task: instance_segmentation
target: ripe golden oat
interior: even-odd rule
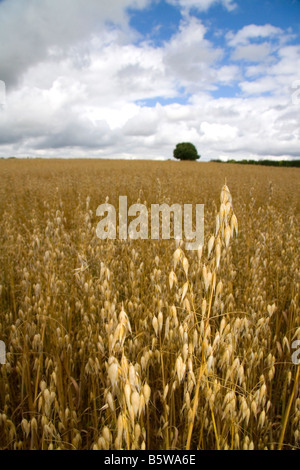
[[[0,449],[93,449],[97,450],[148,449],[245,449],[300,448],[300,431],[299,365],[292,363],[292,342],[300,336],[299,273],[299,176],[297,170],[209,163],[181,164],[165,162],[2,160],[0,164],[0,253],[2,269],[0,275],[0,340],[6,345],[6,363],[0,365]],[[119,195],[127,195],[129,204],[144,200],[148,208],[157,203],[205,204],[205,244],[196,251],[187,251],[183,240],[99,240],[96,235],[96,207],[107,200],[117,208]]]

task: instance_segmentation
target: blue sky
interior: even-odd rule
[[[220,66],[237,62],[241,68],[252,62],[243,58],[232,61],[230,57],[231,49],[227,46],[226,35],[240,30],[246,25],[262,25],[270,24],[291,33],[289,44],[299,44],[300,30],[300,0],[294,0],[241,0],[234,2],[235,6],[231,11],[222,5],[216,3],[206,10],[199,10],[194,6],[189,11],[190,15],[200,20],[207,29],[205,36],[216,48],[223,47],[224,57],[219,62]],[[130,24],[140,35],[135,43],[140,44],[148,40],[156,47],[161,47],[164,43],[169,41],[179,28],[183,17],[182,11],[178,6],[163,0],[153,2],[144,10],[129,9],[130,19]],[[237,96],[240,91],[238,85],[233,83],[229,86],[219,85],[216,90],[212,91],[212,96],[217,97]],[[164,105],[167,101],[162,97],[158,97],[157,101],[153,99],[147,101],[147,105],[153,105],[158,101]],[[252,39],[255,44],[261,44],[265,41],[265,37],[257,37]],[[178,102],[183,103],[188,101],[188,95],[184,101],[183,96],[178,95]],[[272,44],[276,45],[276,38],[268,38]]]
[[[217,158],[253,159],[274,158],[290,159],[300,157],[300,0],[133,0],[53,0],[49,2],[45,0],[0,0],[0,78],[3,82],[0,90],[0,156],[134,158],[171,159],[177,141],[193,141],[204,161]],[[6,87],[5,103],[3,98],[4,82]]]
[[[217,3],[206,11],[200,11],[194,7],[190,9],[190,14],[202,20],[205,25],[211,29],[206,36],[218,45],[224,44],[223,38],[225,33],[229,31],[237,31],[247,24],[252,24],[263,25],[268,23],[285,29],[292,28],[299,40],[300,26],[300,4],[299,0],[240,0],[235,2],[236,6],[233,10],[229,11],[223,6]],[[142,10],[133,9],[129,8],[130,18],[130,25],[140,33],[142,41],[148,38],[158,45],[167,40],[175,33],[179,26],[182,16],[182,12],[178,6],[173,5],[164,0],[162,1],[154,1],[146,8]],[[215,34],[219,31],[222,33],[218,41]]]

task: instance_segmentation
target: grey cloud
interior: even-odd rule
[[[262,44],[257,44],[239,45],[235,50],[232,55],[232,60],[243,60],[253,62],[260,62],[264,60],[267,60],[270,55],[272,51],[272,46],[268,43],[264,43]]]
[[[236,33],[231,32],[227,33],[226,38],[227,36],[228,43],[231,47],[235,47],[239,45],[246,45],[250,43],[254,39],[268,38],[269,39],[279,37],[285,32],[282,29],[269,24],[261,25],[250,24],[245,26]]]
[[[0,78],[5,81],[8,89],[15,85],[26,70],[30,67],[46,59],[55,48],[64,50],[104,28],[107,21],[123,25],[125,29],[127,26],[126,7],[133,5],[137,7],[145,6],[148,0],[116,0],[112,2],[107,0],[5,0],[0,3],[0,53],[1,61]]]
[[[122,134],[130,136],[150,136],[155,134],[157,130],[159,123],[159,117],[156,112],[152,112],[146,109],[141,111],[139,114],[132,118],[127,121],[122,130]]]
[[[113,134],[107,123],[104,121],[98,121],[94,126],[92,123],[78,120],[73,121],[69,120],[66,125],[62,127],[58,132],[52,132],[49,136],[38,138],[33,146],[37,149],[56,149],[72,147],[79,147],[88,149],[97,149],[105,148],[112,144],[114,139]]]
[[[188,15],[184,16],[179,30],[170,40],[155,48],[148,43],[134,44],[104,25],[106,18],[114,18],[126,29],[125,5],[134,4],[141,6],[149,0],[62,0],[6,0],[0,4],[0,80],[2,71],[15,83],[22,76],[17,87],[9,90],[5,114],[0,108],[0,146],[2,154],[56,156],[123,156],[144,157],[171,156],[176,142],[186,140],[194,142],[203,157],[217,158],[221,155],[233,153],[238,157],[261,156],[297,156],[299,145],[299,106],[292,106],[292,83],[298,78],[299,46],[293,46],[277,49],[277,64],[264,63],[248,69],[248,78],[254,75],[256,79],[247,81],[243,66],[220,63],[224,50],[213,48],[211,41],[206,40],[206,29],[200,21]],[[194,93],[186,104],[157,105],[154,109],[143,106],[149,98],[178,96],[183,90]],[[207,92],[221,84],[239,84],[242,94],[235,98],[214,98]],[[238,36],[237,48],[247,46],[255,35],[266,38],[268,32],[278,33],[269,27],[261,29],[251,27]],[[202,132],[204,121],[213,126],[206,126],[206,133]],[[269,91],[270,97],[261,96],[263,91]],[[73,14],[66,15],[72,4]],[[3,49],[3,39],[8,50]]]
[[[165,47],[164,62],[166,69],[166,73],[175,76],[178,81],[181,81],[189,92],[194,92],[198,90],[209,89],[214,78],[215,74],[211,66],[223,57],[223,52],[221,49],[213,48],[212,44],[204,38],[206,30],[200,21],[195,18],[188,18],[188,20],[183,21],[179,31]]]
[[[219,3],[220,4],[229,11],[230,11],[234,10],[237,6],[237,4],[233,1],[235,0],[167,0],[168,2],[169,3],[174,5],[179,6],[183,9],[189,9],[187,10],[194,8],[198,10],[199,11],[205,11],[209,10],[212,6],[214,6]]]

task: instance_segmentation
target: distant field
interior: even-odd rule
[[[300,449],[300,399],[299,384],[300,334],[299,270],[300,218],[300,169],[215,163],[94,160],[0,160],[0,339],[6,347],[6,364],[0,365],[0,449],[279,449]],[[119,196],[128,196],[128,204],[140,202],[149,207],[154,203],[205,204],[205,243],[202,251],[188,251],[173,240],[100,240],[96,235],[96,208],[107,200],[117,208]]]

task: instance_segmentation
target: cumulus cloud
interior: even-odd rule
[[[271,60],[265,60],[254,66],[248,66],[245,70],[245,79],[240,82],[240,89],[247,94],[256,94],[271,93],[275,96],[278,96],[281,100],[285,98],[289,101],[291,99],[293,83],[295,83],[299,75],[300,65],[300,46],[286,46],[279,49],[277,52],[275,61],[274,55]]]
[[[232,142],[237,137],[239,132],[237,127],[232,126],[227,124],[223,124],[209,123],[205,121],[201,123],[200,129],[204,136],[200,139],[204,141],[206,140],[210,142],[214,141],[217,142],[222,141],[222,142],[226,141]]]
[[[207,159],[223,156],[241,158],[283,156],[299,156],[299,108],[292,101],[292,85],[299,76],[300,64],[300,45],[288,45],[289,33],[271,25],[249,25],[236,32],[227,33],[225,46],[216,46],[208,37],[209,27],[186,11],[177,31],[158,46],[146,41],[136,41],[136,33],[129,27],[127,7],[144,8],[151,0],[103,0],[66,0],[62,3],[55,0],[4,0],[0,5],[0,51],[1,79],[7,81],[6,110],[0,109],[0,155],[38,156],[170,158],[177,141],[191,141],[197,146],[199,153]],[[202,11],[221,2],[229,11],[235,2],[211,0],[195,1],[171,0],[179,6],[196,7]],[[232,95],[227,98],[214,98],[211,93],[224,86],[231,87]]]
[[[268,43],[264,43],[260,44],[255,44],[241,45],[237,46],[237,47],[232,55],[232,60],[241,60],[253,62],[261,62],[267,60],[271,58],[272,46]]]
[[[224,52],[219,48],[214,48],[212,44],[205,38],[206,29],[199,19],[191,17],[181,22],[178,33],[174,35],[168,44],[166,44],[164,54],[164,61],[168,75],[176,77],[186,89],[189,93],[201,89],[203,90],[211,88],[211,84],[213,76],[213,64],[222,58]]]
[[[144,8],[150,0],[104,0],[100,2],[96,0],[40,0],[4,0],[0,5],[0,42],[1,74],[8,87],[15,85],[25,71],[30,67],[46,59],[51,53],[60,51],[64,52],[68,49],[102,30],[108,22],[119,24],[126,28],[127,22],[126,7]]]
[[[232,48],[238,45],[247,45],[251,40],[265,38],[275,38],[284,34],[284,32],[281,28],[273,26],[269,24],[263,25],[259,25],[251,24],[245,26],[236,33],[231,32],[227,33],[227,37],[228,43]]]
[[[217,5],[220,4],[229,11],[230,11],[234,10],[237,6],[237,4],[233,1],[235,0],[167,0],[168,2],[174,5],[179,6],[185,10],[189,10],[192,8],[194,8],[200,11],[207,11],[212,7]]]

